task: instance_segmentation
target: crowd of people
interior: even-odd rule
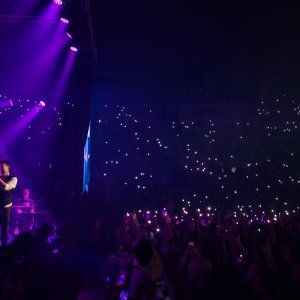
[[[300,271],[300,221],[299,210],[291,214],[281,213],[272,218],[265,213],[259,214],[243,208],[232,214],[220,213],[210,207],[200,213],[199,209],[193,214],[182,213],[182,216],[170,214],[165,210],[159,211],[142,211],[125,214],[117,229],[117,243],[115,252],[109,256],[106,262],[102,276],[102,280],[106,287],[106,299],[264,299],[297,299],[299,295]]]
[[[95,116],[93,131],[93,160],[90,198],[97,203],[101,203],[101,209],[107,211],[135,211],[125,214],[117,231],[116,252],[107,259],[101,280],[106,285],[107,299],[214,299],[222,297],[226,299],[297,299],[299,279],[299,234],[300,226],[298,198],[300,183],[300,169],[298,155],[299,106],[295,100],[285,94],[280,97],[251,103],[247,107],[222,105],[213,107],[214,112],[204,106],[178,107],[171,112],[153,108],[105,105]]]
[[[85,280],[93,278],[104,288],[104,299],[214,299],[222,297],[226,299],[296,299],[299,294],[300,272],[300,220],[299,207],[282,211],[265,208],[261,205],[237,206],[235,210],[222,210],[213,206],[204,206],[197,208],[187,202],[179,209],[164,209],[150,210],[142,209],[125,213],[114,228],[117,220],[113,218],[96,218],[93,226],[91,217],[66,222],[57,234],[52,232],[50,227],[46,225],[35,231],[20,233],[13,242],[1,250],[1,279],[0,294],[3,299],[29,299],[38,295],[44,295],[45,299],[76,299],[84,285]]]
[[[26,231],[19,233],[13,241],[5,247],[0,247],[0,299],[6,300],[47,299],[51,300],[56,299],[62,300],[67,299],[77,299],[84,282],[88,268],[90,268],[92,259],[86,235],[83,239],[81,234],[77,231],[77,239],[74,238],[74,234],[71,229],[70,224],[66,224],[56,232],[48,225],[43,225],[37,229],[30,232]]]

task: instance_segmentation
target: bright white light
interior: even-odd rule
[[[63,18],[60,18],[61,22],[65,23],[66,24],[70,23],[69,22],[69,20],[65,18],[61,17]]]

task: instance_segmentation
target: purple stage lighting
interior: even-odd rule
[[[18,121],[14,123],[12,127],[10,127],[8,131],[4,132],[4,134],[0,137],[1,143],[1,145],[4,149],[10,145],[24,130],[33,120],[44,107],[40,105],[40,102],[39,102],[27,112],[26,113],[25,115],[21,115],[21,117]]]
[[[71,34],[67,32],[66,34],[71,40],[72,38]]]
[[[54,0],[54,3],[58,5],[62,5],[63,1],[61,0]]]
[[[60,75],[57,79],[57,83],[55,88],[51,97],[52,101],[52,105],[57,106],[59,106],[64,96],[69,83],[70,75],[71,74],[76,56],[76,49],[75,52],[74,51],[69,51],[65,62],[62,68],[62,71]]]
[[[72,46],[70,48],[71,51],[77,52],[78,50],[76,47]]]
[[[61,22],[65,23],[66,24],[70,23],[69,22],[69,20],[65,18],[61,17],[63,18],[60,18]]]
[[[40,101],[39,104],[41,106],[45,107],[46,105],[44,101]]]

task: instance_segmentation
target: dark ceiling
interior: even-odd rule
[[[297,1],[253,1],[249,2],[241,1],[181,1],[149,0],[135,1],[113,0],[90,0],[92,11],[98,55],[97,69],[102,73],[152,75],[165,75],[195,78],[200,77],[210,72],[221,71],[244,71],[259,70],[281,74],[292,74],[299,73],[300,59],[300,45],[299,38],[300,26]],[[77,15],[84,9],[86,0],[65,0],[65,6],[68,17],[72,20],[71,24],[74,28],[74,35],[82,50],[85,46],[89,35]],[[16,1],[6,0],[0,0],[0,21],[6,15],[26,15],[33,7],[46,6],[51,0],[20,0]]]
[[[101,72],[129,74],[159,74],[196,77],[205,72],[221,70],[242,70],[265,69],[271,72],[297,72],[300,62],[299,55],[300,51],[299,34],[300,29],[297,3],[285,1],[268,3],[260,3],[240,1],[235,3],[228,1],[211,2],[207,1],[165,1],[161,0],[145,1],[120,1],[112,0],[108,1],[96,0],[93,11],[99,60],[98,67]]]

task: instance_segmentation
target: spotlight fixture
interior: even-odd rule
[[[39,104],[40,106],[45,107],[46,105],[44,101],[40,101]]]
[[[76,47],[72,46],[70,48],[71,51],[75,52],[79,51],[78,50]]]
[[[70,33],[66,32],[66,34],[71,40],[72,38],[72,37]]]
[[[62,5],[63,1],[61,0],[54,0],[54,3],[58,5]]]
[[[13,104],[13,100],[9,99],[1,99],[0,104],[0,109],[5,108],[5,110],[11,106],[15,105]]]
[[[65,18],[61,17],[63,18],[60,18],[61,22],[65,23],[66,24],[70,23],[69,22],[69,20]]]

